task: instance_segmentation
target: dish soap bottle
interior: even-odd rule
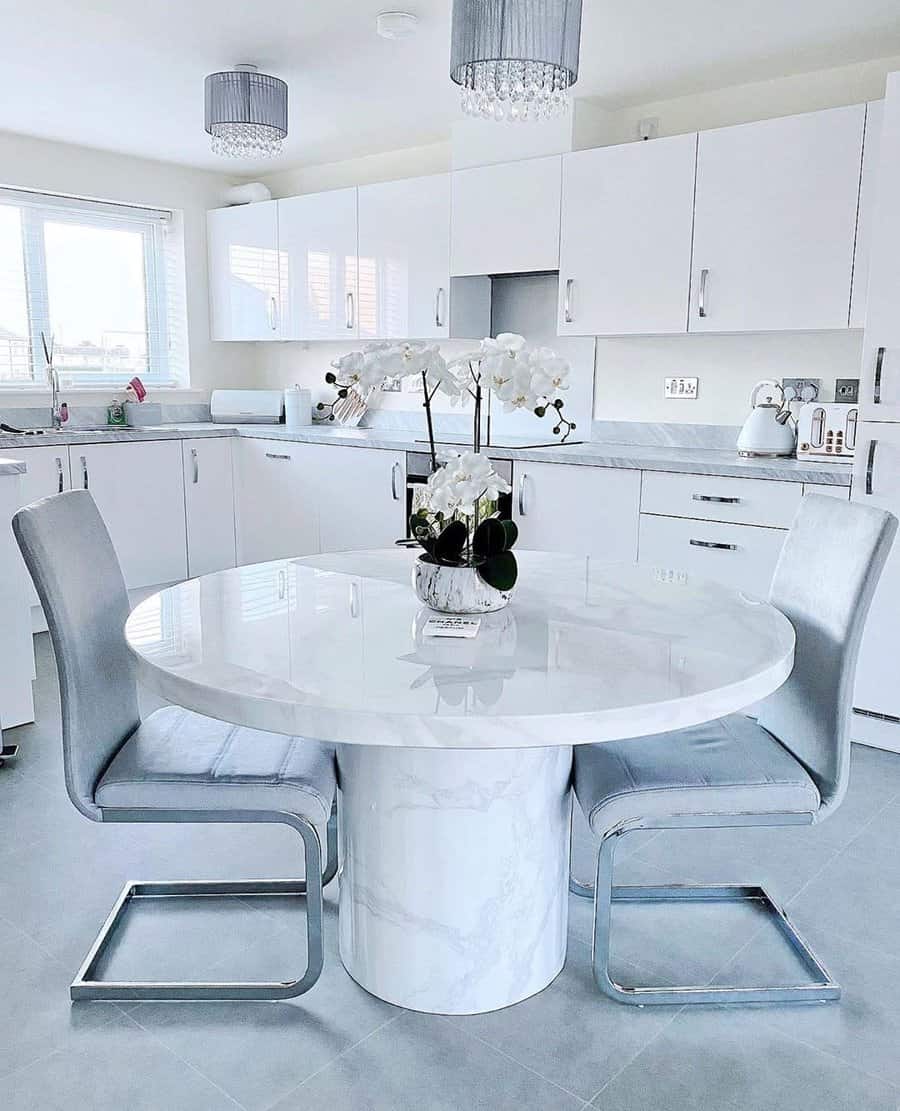
[[[117,399],[113,399],[107,410],[107,424],[113,426],[125,426],[127,422],[124,404]]]

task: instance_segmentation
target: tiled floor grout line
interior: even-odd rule
[[[875,810],[862,824],[855,833],[844,846],[844,849],[849,849],[852,844],[865,832],[874,821],[888,809],[900,800],[900,793],[897,793],[889,799],[880,807]]]
[[[199,1068],[190,1061],[184,1058],[164,1042],[152,1031],[143,1026],[138,1020],[130,1015],[126,1015],[132,1022],[158,1046],[209,1084],[223,1095],[229,1102],[242,1111],[247,1111],[247,1108],[218,1083],[208,1076]]]
[[[405,1012],[401,1010],[399,1014],[393,1015],[367,1034],[350,1045],[311,1073],[301,1081],[264,1106],[261,1111],[269,1111],[282,1101],[286,1099],[335,1063],[383,1030],[400,1019]]]
[[[592,1096],[588,1102],[589,1106],[593,1105],[594,1101],[648,1049],[652,1046],[663,1033],[668,1030],[677,1017],[687,1009],[684,1005],[675,1009],[668,1022],[664,1023],[648,1040],[645,1044],[632,1055],[623,1066],[614,1073]],[[628,1004],[619,1004],[624,1007]]]
[[[457,1030],[465,1036],[482,1044],[496,1053],[561,1091],[577,1100],[589,1103],[589,1100],[585,1101],[584,1097],[546,1076],[531,1066],[526,1064],[508,1052],[498,1047],[481,1036],[465,1029],[454,1018],[447,1016],[446,1020]]]

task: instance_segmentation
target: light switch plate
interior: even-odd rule
[[[670,399],[696,399],[698,395],[699,378],[695,377],[665,377],[665,398]]]

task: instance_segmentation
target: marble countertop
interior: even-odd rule
[[[533,446],[533,441],[522,439],[486,449],[493,457],[532,462],[557,462],[578,465],[756,478],[850,486],[851,468],[849,464],[803,461],[792,459],[743,459],[734,451],[701,448],[602,442],[597,441],[547,446]],[[25,447],[105,442],[120,442],[235,435],[283,441],[404,451],[427,451],[428,447],[421,435],[411,431],[313,426],[292,431],[277,425],[220,425],[209,423],[192,423],[140,428],[117,428],[109,430],[70,430],[38,436],[0,433],[0,451]]]
[[[0,476],[5,475],[11,475],[26,473],[26,464],[22,461],[4,457],[0,457]]]
[[[423,625],[434,614],[418,601],[410,584],[415,552],[392,550],[323,555],[238,568],[179,584],[135,607],[125,629],[143,681],[170,701],[207,715],[261,729],[339,743],[426,748],[522,748],[595,742],[686,727],[736,711],[772,693],[790,675],[795,631],[779,611],[762,601],[692,576],[675,584],[647,567],[529,551],[519,553],[519,584],[509,607],[482,617],[478,635],[470,640],[433,639],[423,635]]]

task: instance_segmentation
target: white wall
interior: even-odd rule
[[[219,206],[229,178],[223,175],[71,145],[0,132],[0,185],[25,188],[174,209],[182,213],[183,221],[191,391],[153,391],[157,399],[195,400],[204,398],[214,385],[244,385],[252,368],[253,350],[248,345],[212,344],[209,338],[206,248],[206,209]],[[33,392],[0,392],[0,407],[36,405],[43,401],[47,391]],[[71,402],[98,403],[98,392],[83,393],[66,391],[65,398]]]
[[[764,377],[807,376],[823,378],[823,396],[831,397],[834,378],[859,376],[861,332],[610,339],[597,340],[594,416],[607,419],[732,424],[742,421],[752,384]],[[876,99],[883,96],[886,73],[900,69],[900,58],[888,58],[818,72],[717,90],[661,102],[621,107],[588,100],[578,102],[575,121],[575,145],[581,147],[634,139],[638,119],[656,115],[663,135]],[[450,151],[445,143],[372,157],[282,173],[266,179],[276,196],[444,171],[450,166]],[[255,365],[263,383],[274,388],[298,380],[329,396],[321,382],[331,358],[352,348],[346,344],[281,344],[256,346]],[[668,375],[696,375],[701,379],[697,401],[664,400],[663,379]],[[405,395],[382,395],[381,404],[387,408],[410,408],[412,399]]]

